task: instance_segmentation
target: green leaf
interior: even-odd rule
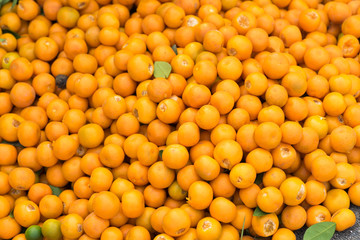
[[[52,194],[58,196],[59,196],[62,191],[59,187],[54,187],[56,186],[49,185],[52,191]]]
[[[17,33],[7,29],[3,29],[3,31],[2,29],[3,33],[10,33],[11,34],[17,39],[21,38],[21,36]]]
[[[11,9],[15,9],[14,8],[18,2],[18,0],[13,0],[12,4]]]
[[[258,185],[262,183],[262,181],[264,173],[261,173],[257,175],[254,183]]]
[[[171,46],[173,47],[171,47],[177,56],[178,54],[177,47],[175,43],[174,45]]]
[[[321,222],[314,225],[313,225],[307,229],[304,235],[304,240],[331,240],[335,232],[336,226],[336,224],[332,222]]]
[[[159,157],[162,159],[163,150],[160,150],[159,153]]]
[[[253,216],[259,216],[257,217],[263,216],[269,214],[264,212],[258,207],[256,207],[255,212],[254,210]]]
[[[9,2],[11,1],[9,0],[1,0],[3,1],[0,0],[0,7],[1,7]]]
[[[168,78],[168,77],[170,74],[172,69],[171,65],[167,62],[161,61],[156,61],[154,64],[154,75],[156,78],[160,77],[164,78]]]
[[[6,41],[6,39],[0,38],[0,42]]]
[[[341,33],[338,35],[338,40],[337,38],[338,42],[344,35],[345,34]]]
[[[243,223],[241,231],[241,236],[240,240],[243,240],[244,229],[246,216],[244,216],[244,218]]]

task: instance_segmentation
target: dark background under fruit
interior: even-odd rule
[[[357,220],[354,226],[342,232],[335,232],[334,236],[333,236],[332,240],[360,240],[360,207],[359,207],[352,205],[351,205],[350,209],[353,210],[356,216],[356,220]],[[305,232],[306,228],[302,228],[304,229],[301,229],[296,232],[297,238],[297,240],[302,240]]]
[[[353,210],[356,216],[356,220],[357,220],[354,226],[342,232],[336,232],[331,240],[360,240],[360,207],[352,205],[351,205],[350,209]],[[298,240],[303,240],[303,237],[307,227],[303,227],[302,229],[295,231],[296,236]],[[261,240],[270,239],[272,238],[254,238],[257,240]]]

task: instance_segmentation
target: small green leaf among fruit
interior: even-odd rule
[[[156,61],[154,64],[154,77],[158,78],[159,77],[164,78],[168,78],[171,72],[172,68],[170,64],[166,62],[162,61]]]
[[[331,240],[335,232],[336,224],[332,222],[322,222],[315,224],[308,228],[305,233],[304,236],[304,240]]]

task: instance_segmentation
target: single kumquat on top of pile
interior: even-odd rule
[[[334,232],[350,228],[356,221],[355,214],[349,209],[350,203],[360,206],[360,66],[359,62],[360,0],[321,1],[317,0],[174,0],[18,0],[1,0],[0,25],[0,239],[55,240],[60,239],[191,240],[245,240],[268,237],[274,240],[295,240],[295,230],[308,226],[304,239],[331,239]]]

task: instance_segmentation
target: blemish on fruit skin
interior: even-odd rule
[[[87,150],[86,148],[80,145],[79,146],[77,149],[76,154],[81,157],[84,155],[85,155],[85,154]]]
[[[120,96],[116,96],[114,97],[115,101],[119,102],[120,100],[121,102],[122,97]]]
[[[146,96],[147,95],[147,91],[145,90],[144,89],[141,93],[142,96]]]
[[[10,190],[10,194],[11,193],[14,195],[16,195],[20,193],[20,190],[18,190],[13,188]]]
[[[209,221],[204,221],[203,226],[202,224],[202,229],[205,231],[211,228],[212,226],[211,222]]]
[[[306,16],[308,16],[313,19],[317,19],[319,17],[317,13],[315,12],[310,12],[306,14],[308,15]]]
[[[340,185],[343,186],[341,185],[346,185],[347,181],[345,178],[336,178],[336,182]]]
[[[238,53],[237,52],[234,48],[230,48],[228,51],[229,54],[233,56],[234,56]]]
[[[316,216],[316,221],[319,222],[323,222],[325,219],[325,215],[321,213]]]
[[[47,145],[49,149],[53,150],[53,147],[51,143],[48,143]]]
[[[268,235],[268,236],[272,235],[277,228],[277,227],[274,221],[270,219],[266,221],[264,225],[264,233]]]
[[[79,9],[81,9],[85,7],[86,5],[86,3],[84,2],[79,2],[77,5]]]
[[[280,150],[281,157],[286,158],[284,157],[288,157],[290,155],[290,151],[289,148],[285,147],[282,147]]]
[[[160,111],[165,112],[167,108],[167,105],[165,103],[161,103],[159,106]]]
[[[4,63],[7,64],[9,63],[10,59],[9,57],[5,57],[3,60]],[[0,42],[3,46],[4,45],[7,43],[3,44],[5,41],[6,43],[6,39],[2,41],[0,41]]]
[[[28,204],[26,207],[27,210],[30,211],[35,211],[36,210],[32,204]]]
[[[305,193],[305,186],[303,185],[301,185],[300,189],[297,194],[296,199],[297,200],[298,200],[302,199]]]
[[[18,5],[18,7],[20,10],[24,10],[24,7],[22,2],[21,1]]]
[[[353,46],[355,45],[355,47],[357,43],[355,42],[351,39],[347,41],[344,44],[343,49],[343,53],[344,55],[348,54],[352,54],[355,51]]]
[[[182,228],[178,230],[177,229],[176,234],[182,234],[185,230],[185,228]]]
[[[223,159],[222,161],[225,168],[228,169],[229,169],[231,164],[229,160],[227,159]]]
[[[15,128],[19,127],[20,123],[18,120],[14,119],[13,120],[12,124]]]
[[[325,18],[325,20],[323,18],[325,3],[328,2],[315,1],[308,5],[311,5],[310,8],[303,8],[302,5],[290,4],[287,6],[282,2],[275,2],[270,7],[265,0],[264,2],[261,1],[249,5],[249,3],[233,0],[222,0],[208,1],[207,0],[178,0],[171,4],[166,2],[174,2],[169,0],[159,0],[160,1],[147,0],[144,1],[145,9],[139,6],[141,0],[97,1],[101,3],[88,6],[91,8],[99,8],[95,13],[89,10],[87,7],[89,0],[78,0],[70,2],[74,8],[70,11],[72,19],[69,19],[69,23],[67,21],[61,21],[52,15],[50,12],[51,18],[55,19],[46,19],[48,14],[38,13],[36,19],[39,17],[43,18],[38,20],[44,20],[50,23],[43,26],[52,32],[53,27],[56,30],[58,28],[61,33],[66,32],[66,36],[85,39],[86,50],[81,47],[80,49],[83,54],[91,55],[95,57],[98,64],[90,70],[83,70],[92,72],[91,75],[95,78],[98,84],[97,90],[103,87],[114,90],[115,93],[121,95],[122,97],[116,97],[111,99],[110,108],[113,108],[112,104],[116,105],[116,107],[124,109],[124,113],[118,115],[115,113],[103,111],[104,118],[99,117],[96,119],[90,115],[94,109],[104,107],[104,105],[96,104],[103,101],[102,96],[97,99],[97,96],[85,94],[86,86],[83,87],[82,81],[84,75],[89,73],[81,73],[81,75],[77,75],[79,71],[76,67],[67,66],[58,70],[54,65],[55,71],[49,69],[49,74],[54,72],[65,72],[72,76],[71,82],[69,81],[67,92],[68,91],[71,96],[74,95],[79,97],[79,103],[70,104],[68,101],[69,109],[80,107],[85,115],[86,123],[100,125],[100,131],[93,131],[97,133],[92,134],[90,130],[84,130],[84,133],[68,131],[68,135],[79,134],[79,143],[84,145],[79,145],[75,154],[72,155],[75,157],[82,157],[88,152],[96,154],[102,149],[106,142],[113,142],[117,144],[121,144],[125,160],[121,167],[102,166],[109,169],[114,178],[106,182],[114,181],[120,174],[128,183],[134,185],[135,188],[141,191],[144,199],[142,199],[142,207],[149,208],[151,204],[147,204],[146,197],[143,191],[147,186],[151,187],[153,182],[153,187],[156,185],[169,197],[168,187],[165,187],[164,184],[159,184],[163,181],[176,183],[179,177],[179,186],[185,186],[189,189],[192,182],[191,181],[199,180],[210,186],[210,189],[213,189],[212,196],[210,198],[208,192],[204,191],[209,189],[194,188],[195,190],[190,193],[193,195],[194,201],[188,197],[188,193],[181,188],[176,190],[182,193],[182,197],[188,201],[191,207],[205,208],[198,211],[206,212],[201,218],[207,217],[201,221],[199,226],[193,226],[193,221],[191,221],[191,230],[196,233],[189,232],[186,236],[197,235],[196,232],[202,231],[210,233],[212,238],[215,238],[213,235],[218,233],[224,235],[225,230],[223,232],[220,225],[225,226],[228,224],[234,223],[232,221],[226,223],[214,215],[222,214],[228,215],[225,207],[221,207],[220,214],[214,203],[214,214],[210,214],[210,206],[205,207],[201,202],[218,198],[220,196],[226,194],[226,197],[236,204],[236,210],[232,210],[231,213],[237,213],[238,203],[242,201],[238,199],[239,188],[244,187],[246,184],[254,183],[255,177],[263,177],[259,175],[259,171],[254,172],[254,169],[259,170],[256,164],[261,164],[261,161],[255,161],[254,169],[235,170],[232,172],[230,171],[234,165],[245,161],[247,155],[251,151],[254,146],[265,149],[272,154],[273,149],[269,149],[261,144],[258,144],[263,136],[256,137],[256,139],[253,138],[254,129],[259,125],[257,114],[254,111],[259,109],[254,109],[250,105],[253,105],[245,100],[245,103],[238,99],[243,96],[246,91],[255,88],[256,91],[256,81],[245,81],[246,76],[250,71],[261,71],[271,82],[267,87],[274,85],[282,86],[282,77],[275,77],[279,67],[279,71],[282,65],[285,65],[283,61],[289,62],[289,65],[305,69],[308,80],[314,75],[321,75],[322,79],[329,80],[330,75],[334,73],[325,73],[321,74],[317,61],[314,61],[315,53],[309,62],[305,61],[305,53],[308,49],[306,46],[313,42],[306,42],[307,40],[319,41],[319,44],[315,44],[317,46],[329,51],[329,56],[326,60],[326,65],[335,65],[332,63],[338,49],[344,55],[341,59],[358,60],[358,57],[351,54],[358,55],[358,29],[354,26],[359,25],[360,19],[352,15],[358,15],[357,9],[353,9],[358,6],[348,4],[343,0],[344,9],[339,5],[339,16]],[[185,146],[191,158],[186,163],[186,168],[189,165],[194,168],[194,162],[196,160],[192,153],[195,155],[199,152],[206,151],[219,163],[221,169],[220,172],[224,177],[216,177],[216,180],[210,180],[197,176],[197,168],[190,171],[185,171],[181,177],[178,174],[184,168],[173,169],[167,166],[166,161],[162,162],[162,165],[153,165],[153,163],[147,163],[152,160],[154,155],[154,161],[159,162],[163,160],[162,155],[164,150],[169,144],[181,142],[182,145],[192,145],[192,146]],[[212,122],[217,122],[216,124],[224,123],[234,128],[236,133],[236,138],[231,133],[233,140],[236,140],[245,153],[241,160],[233,156],[229,156],[228,159],[224,158],[221,154],[224,150],[215,158],[214,149],[218,145],[211,141],[211,134],[214,127],[209,127],[213,125]],[[303,156],[309,153],[301,147],[301,144],[296,144],[296,138],[302,136],[302,129],[304,127],[305,116],[303,120],[298,121],[291,119],[291,110],[296,110],[289,107],[289,116],[285,116],[284,121],[300,122],[298,127],[300,130],[293,128],[291,125],[289,128],[281,129],[282,136],[278,144],[282,144],[279,148],[279,155],[286,160],[288,158],[296,157],[298,161],[303,161]],[[199,70],[197,64],[202,59],[214,60],[216,66],[221,60],[229,56],[236,58],[239,63],[244,65],[241,66],[242,69],[235,74],[229,68],[225,68],[225,66],[233,64],[233,61],[229,61],[215,70],[218,74],[213,84],[207,84],[206,81],[194,81],[193,73]],[[162,87],[155,87],[153,97],[149,96],[147,89],[139,89],[141,92],[138,93],[136,90],[142,81],[152,81],[158,75],[153,73],[157,73],[157,64],[154,63],[157,61],[165,60],[173,67],[170,69],[170,74],[175,76],[167,77],[167,80],[171,80],[171,86],[177,89],[173,89],[172,93],[164,91]],[[119,61],[120,66],[118,67],[116,63],[115,69],[106,70],[108,66],[105,55],[112,55],[112,58],[120,50],[128,47],[127,39],[134,37],[134,39],[142,39],[138,41],[143,41],[146,46],[143,51],[141,51],[141,58],[128,65],[127,62],[137,54],[139,49],[134,49],[134,52],[124,54],[124,58]],[[274,213],[272,217],[266,216],[255,224],[259,224],[256,226],[248,218],[246,223],[254,225],[249,227],[252,233],[257,235],[269,234],[268,236],[277,231],[278,227],[287,227],[279,223],[278,217],[281,217],[281,211]],[[100,42],[97,30],[86,32],[85,30],[94,26],[98,30],[108,25],[120,25],[116,27],[122,38],[116,44],[103,44],[102,38]],[[287,94],[287,90],[285,90],[286,100],[283,97],[283,92],[275,88],[273,92],[269,92],[269,100],[266,99],[265,95],[255,96],[260,101],[259,108],[264,109],[267,105],[275,105],[283,110],[287,99],[294,96],[290,96],[292,94]],[[141,153],[148,169],[152,167],[151,171],[153,171],[150,179],[150,175],[141,175],[140,178],[128,179],[124,171],[129,167],[129,164],[142,159],[138,159]],[[185,134],[178,136],[177,131],[182,122],[187,121],[188,118],[197,124],[199,128],[200,140],[197,143],[185,144],[189,138],[185,131]],[[125,149],[128,142],[125,143],[125,148],[123,143],[130,135],[141,134],[144,135],[150,143],[154,143],[155,147],[152,147],[147,150],[142,149],[144,152],[141,152],[137,149]],[[182,31],[177,31],[180,27],[194,27],[201,23],[213,24],[218,30],[210,30],[215,32],[214,38],[210,37],[209,43],[205,44],[210,47],[205,47],[206,51],[204,51],[204,31],[203,32],[202,25],[188,36],[182,34]],[[53,153],[54,139],[48,139],[47,134],[41,135],[41,141],[49,140],[37,151],[38,145],[30,146],[33,150],[36,149],[35,153],[37,158],[42,154],[44,159],[47,157],[57,158],[57,152]],[[281,39],[279,44],[276,39],[269,39],[274,41],[269,43],[265,49],[257,51],[251,47],[258,44],[262,48],[263,42],[262,39],[256,37],[254,38],[251,35],[246,36],[246,30],[251,28],[263,29],[267,34],[266,37]],[[314,97],[318,98],[313,100],[309,104],[322,108],[322,101],[326,95],[331,92],[330,86],[328,90],[324,92],[323,89],[307,89],[310,90],[301,96],[295,96],[302,99],[308,95],[309,99]],[[291,23],[296,25],[301,36],[294,36],[292,31],[287,32],[285,31],[279,33],[276,26],[273,32],[274,24],[276,25],[278,18],[291,17]],[[219,100],[215,97],[213,97],[214,93],[219,90],[229,91],[231,95],[240,95],[234,96],[233,108],[229,109],[230,112],[223,113],[221,99]],[[220,115],[215,118],[212,112],[205,116],[205,120],[202,127],[199,121],[194,120],[195,111],[198,111],[204,105],[216,106]],[[349,148],[346,152],[334,148],[329,141],[330,132],[327,132],[327,137],[323,142],[320,138],[318,140],[319,143],[316,148],[322,149],[330,156],[330,151],[342,152],[341,154],[348,156],[349,158],[352,153]],[[271,176],[276,176],[269,180],[270,182],[277,178],[284,178],[285,179],[295,176],[298,172],[291,172],[289,167],[286,169],[282,163],[272,164],[270,167],[280,169],[280,173],[271,173]],[[62,57],[70,59],[70,63],[74,60],[74,55],[72,49],[65,49],[70,51],[66,51],[59,47],[56,57],[51,61],[43,61],[41,56],[35,56],[37,61],[45,62],[49,67],[52,67],[52,63]],[[292,196],[299,206],[308,207],[300,203],[310,191],[307,190],[303,182],[306,182],[301,178],[304,181],[296,186]],[[59,95],[61,89],[66,89],[66,77],[65,80],[60,79],[59,75],[56,77],[56,90],[51,85],[44,85],[44,89],[54,95]],[[7,50],[5,52],[13,52],[14,55],[16,52],[19,52],[19,45],[22,40],[20,39],[15,50],[10,50],[14,44],[13,37],[11,38],[4,36],[5,39],[0,39],[0,48],[2,47]],[[275,63],[271,65],[263,61],[266,56],[264,53],[281,52],[287,59],[279,61],[273,61]],[[172,232],[179,235],[185,234],[190,227],[183,224],[185,221],[174,221],[170,223],[173,227]],[[20,11],[18,17],[21,20],[21,29],[18,32],[20,35],[32,35],[34,42],[38,37],[37,35],[42,33],[26,32],[26,27],[32,20],[23,20]],[[343,175],[339,172],[333,181],[332,188],[337,188],[335,185],[345,187],[353,180]],[[337,123],[351,125],[356,123],[351,121],[352,113],[345,115],[343,111],[344,117],[331,114]],[[21,118],[11,118],[3,122],[7,124],[3,124],[6,127],[8,126],[14,131],[23,121]],[[228,118],[231,111],[241,107],[248,116],[243,116],[242,113],[239,114],[239,118],[244,118],[244,121],[239,124],[236,111],[234,115],[235,117],[234,121],[228,121]],[[165,240],[171,237],[167,233],[156,232],[154,228],[153,231],[148,231],[152,238],[156,235],[158,240]],[[160,40],[170,40],[167,43],[155,41],[150,36],[148,39],[149,33],[146,32],[159,31],[163,39]],[[329,213],[319,210],[318,214],[315,214],[314,218],[319,222],[322,222],[330,218]],[[85,236],[85,225],[81,222],[74,222],[72,227],[76,233],[82,233],[83,231]],[[168,49],[159,52],[159,54],[155,54],[155,45],[165,43],[170,46],[171,48],[168,56]],[[12,195],[21,196],[25,192],[22,186],[16,186],[16,190],[10,188],[8,192]],[[26,208],[31,208],[31,213],[39,212],[37,204],[28,202],[22,205],[24,211]],[[11,55],[2,61],[4,68],[10,69],[10,64],[15,58],[19,56]],[[242,35],[245,38],[249,38],[246,43],[234,38],[234,41],[229,42],[232,44],[227,46],[226,44],[234,35]],[[38,104],[41,96],[38,94],[35,101],[30,105],[39,107],[45,107],[47,98],[45,95],[44,104]],[[223,80],[229,80],[224,78],[232,78],[231,81],[235,82],[235,88],[232,85],[216,85]],[[103,13],[111,14],[107,23],[104,23],[97,18]],[[17,10],[28,10],[25,0],[19,0]],[[12,28],[16,28],[13,25],[15,23],[10,21],[9,23],[0,23],[0,27],[12,30]],[[151,23],[149,27],[144,18],[153,14],[157,16],[154,22]],[[118,72],[119,74],[127,74],[126,77],[120,77],[119,84],[115,87],[112,85],[117,76],[114,76]],[[151,125],[146,121],[151,118],[149,117],[151,108],[151,115],[162,125]],[[356,35],[352,41],[343,39],[343,44],[339,42],[341,35]],[[41,170],[36,175],[46,176],[46,173],[49,175],[51,172],[46,170],[49,168],[45,166],[41,166]],[[34,63],[33,76],[44,70],[42,68],[42,65],[35,65]],[[355,63],[349,61],[350,66],[349,75],[357,72]],[[274,142],[280,134],[271,133],[269,130],[269,139]],[[10,93],[12,87],[9,86],[13,83],[10,81],[6,86],[9,89],[4,90],[0,84],[0,92],[4,90],[6,93]],[[314,29],[309,22],[320,22],[316,30],[307,31],[308,29]],[[141,103],[140,101],[134,105],[134,99],[140,99],[140,97],[146,96],[146,99],[150,99]],[[44,49],[50,47],[51,42],[44,40],[41,47]],[[292,19],[294,16],[299,17],[302,14],[306,13],[304,21],[297,22],[300,19]],[[13,110],[10,111],[17,114],[21,113],[21,108],[12,106]],[[59,108],[49,110],[50,112],[47,114],[45,110],[45,119],[47,115],[61,111]],[[301,43],[302,45],[295,45],[294,52],[290,49],[291,44],[295,39],[296,43]],[[61,189],[73,191],[71,183],[67,184]],[[358,91],[354,88],[354,91],[351,92],[356,99],[360,95],[360,90]],[[73,21],[75,18],[72,13],[77,12],[81,15],[75,17],[80,19],[77,24]],[[330,106],[329,109],[324,110],[324,116],[330,116],[330,112],[333,112]],[[245,218],[243,223],[241,221],[240,226],[236,226],[237,231],[235,230],[237,238],[241,225],[245,224]],[[31,82],[31,77],[26,82],[33,86],[34,89],[38,89],[34,82]],[[136,186],[139,182],[150,180],[145,186]],[[76,29],[81,29],[80,31],[87,34],[85,37],[76,33]],[[204,147],[199,145],[205,140],[211,144]],[[122,210],[127,210],[130,212],[133,210],[124,205],[121,205]],[[116,117],[123,116],[125,120],[118,123]],[[85,186],[85,190],[93,190],[88,182]],[[59,218],[62,218],[68,214],[66,210],[62,212]],[[170,115],[175,115],[175,113],[184,118],[178,118],[176,120]],[[224,42],[219,43],[219,39],[217,34],[222,35]],[[129,114],[135,117],[135,120],[129,119],[125,114]],[[235,152],[235,147],[233,146],[225,151]],[[271,197],[272,194],[268,192],[262,194],[268,198]],[[62,202],[62,205],[65,208],[69,208],[69,203]],[[69,130],[73,123],[72,122],[65,122]],[[117,135],[121,137],[119,140],[118,137],[105,139],[111,135]],[[104,75],[109,76],[112,80],[99,78]],[[204,89],[194,88],[194,86],[206,85]],[[106,119],[110,118],[112,126],[106,127],[108,125]],[[250,128],[242,128],[240,132],[241,134],[237,134],[243,125],[251,126]],[[326,189],[324,186],[320,192],[324,191],[324,197],[329,189]],[[171,15],[166,14],[169,8],[174,10]],[[47,124],[41,128],[41,133],[44,134]],[[293,12],[288,12],[290,8],[300,8]],[[324,60],[325,63],[325,57],[320,56],[318,60],[322,62]],[[187,115],[187,112],[182,115],[185,110],[194,110]],[[327,47],[335,46],[339,48],[331,52],[333,49]],[[198,58],[200,52],[206,52],[207,55],[202,55]],[[57,96],[64,100],[63,98],[67,98],[66,91],[64,96]],[[331,217],[339,217],[342,213],[338,214],[338,212]],[[134,23],[136,26],[134,29],[131,27],[128,29],[127,23],[130,27]],[[212,29],[214,27],[209,25],[205,25],[206,28]],[[17,147],[18,155],[23,148]],[[97,45],[106,45],[106,48],[100,48]],[[5,171],[10,171],[12,167],[4,168]],[[350,99],[346,102],[348,106],[353,99]],[[1,131],[0,143],[4,137]],[[167,136],[168,133],[174,134],[169,137],[169,142]],[[140,20],[132,23],[127,20]],[[167,101],[168,99],[174,99],[177,103],[171,101]],[[214,18],[209,17],[211,14],[216,14]],[[298,71],[296,68],[288,70],[290,73],[292,70]],[[266,187],[260,182],[260,188]],[[217,221],[209,219],[208,217],[213,217],[213,219],[218,219]],[[74,25],[73,27],[62,26],[62,25]],[[337,31],[343,31],[344,33],[337,34]],[[191,44],[188,52],[187,44]],[[323,37],[328,39],[323,43]],[[348,25],[348,20],[344,18],[351,18]],[[109,68],[115,67],[110,63]],[[173,63],[174,56],[178,55]],[[115,71],[116,68],[121,68],[119,71]],[[135,220],[131,220],[131,223],[136,223]],[[59,161],[59,164],[64,163],[64,161]],[[261,179],[256,179],[257,184]],[[238,14],[239,11],[247,11]],[[351,150],[357,147],[357,143]],[[167,202],[159,205],[167,205]],[[131,216],[131,219],[136,219],[134,216]],[[36,4],[41,5],[39,0]],[[320,116],[319,119],[326,120]],[[279,190],[280,184],[276,186]],[[178,203],[181,203],[183,200],[179,200]],[[250,217],[253,217],[250,210]],[[47,9],[44,9],[45,13],[47,13]],[[11,68],[13,73],[15,68]],[[221,49],[220,53],[216,50]],[[317,85],[315,78],[314,84]],[[49,122],[54,119],[48,119]],[[2,160],[0,151],[0,160]],[[271,170],[264,172],[266,174]],[[107,192],[112,189],[106,189]],[[95,190],[92,196],[95,196]],[[352,79],[355,83],[357,80]],[[148,31],[144,31],[146,27]],[[315,34],[311,36],[313,31]],[[174,36],[176,32],[176,40]],[[204,84],[200,84],[200,82],[204,82]],[[174,104],[178,104],[175,108]],[[176,228],[175,225],[180,224]],[[304,50],[303,45],[306,45]],[[21,165],[20,163],[14,166]],[[249,179],[254,177],[254,180]],[[248,48],[246,45],[250,44]],[[182,55],[189,55],[184,57]],[[17,79],[13,81],[16,83]],[[143,121],[136,121],[136,119]],[[218,7],[217,3],[220,2]],[[206,124],[207,121],[211,122]],[[285,49],[283,45],[285,43]],[[75,52],[79,49],[75,49]],[[298,87],[294,86],[294,89]],[[298,118],[296,115],[294,118]],[[346,122],[344,120],[350,120]],[[357,134],[354,132],[354,136]],[[176,205],[176,201],[173,204]],[[194,239],[198,239],[196,236]],[[221,34],[219,31],[221,29]],[[170,151],[175,151],[172,149]],[[91,175],[88,173],[86,175]],[[35,9],[38,12],[38,9]],[[10,132],[13,135],[13,132]],[[266,132],[263,135],[267,134]],[[32,169],[35,172],[35,169]]]
[[[239,16],[239,18],[237,20],[238,24],[242,27],[245,28],[249,27],[249,19],[245,16]]]
[[[82,232],[83,231],[83,227],[82,224],[77,224],[77,230],[78,232]]]
[[[154,70],[154,67],[151,65],[149,65],[148,68],[149,73],[152,75]]]
[[[195,26],[200,23],[199,22],[196,18],[191,17],[191,19],[190,17],[187,21],[187,25],[191,27]]]
[[[133,111],[134,116],[138,119],[139,118],[138,111],[135,107]]]
[[[340,115],[337,117],[340,123],[344,123],[344,121],[342,115]]]

